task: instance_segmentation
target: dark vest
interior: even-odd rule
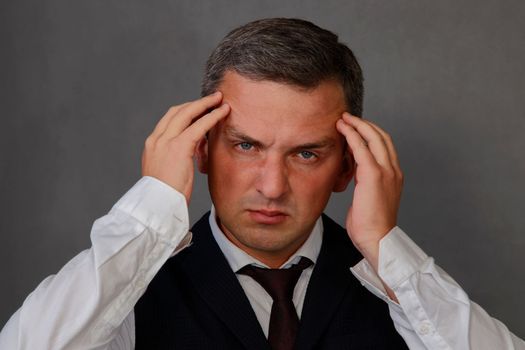
[[[253,310],[236,277],[213,237],[208,222],[209,212],[193,226],[193,244],[167,261],[149,285],[145,293],[135,306],[136,349],[247,349],[254,350],[270,348]],[[393,326],[386,303],[367,291],[351,273],[349,269],[363,258],[352,244],[345,230],[329,218],[323,215],[324,232],[321,250],[307,289],[296,346],[297,349],[407,349],[406,345]]]

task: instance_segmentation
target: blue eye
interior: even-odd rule
[[[239,144],[239,146],[241,149],[246,151],[250,150],[253,146],[253,145],[247,142],[243,142]]]
[[[315,157],[316,155],[313,153],[309,151],[301,151],[300,153],[299,151],[300,156],[304,159],[311,159]]]

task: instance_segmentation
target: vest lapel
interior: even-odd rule
[[[349,251],[349,240],[344,229],[323,214],[323,222],[324,230],[322,247],[308,286],[302,313],[300,326],[296,344],[296,349],[313,349],[328,326],[333,316],[346,293],[351,292],[351,285],[355,278],[348,269],[357,263],[361,258],[360,254],[354,249]]]
[[[192,228],[193,236],[193,245],[184,250],[188,253],[183,256],[182,267],[187,273],[197,291],[202,298],[247,349],[270,349],[266,338],[246,296],[236,277],[219,248],[212,235],[208,220],[209,214],[199,220]]]

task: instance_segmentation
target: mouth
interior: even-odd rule
[[[256,223],[268,225],[273,225],[281,223],[286,220],[288,216],[286,213],[279,211],[261,209],[257,210],[247,210],[252,220],[256,222]]]

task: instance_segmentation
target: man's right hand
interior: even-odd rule
[[[193,187],[194,171],[193,158],[197,144],[217,122],[228,115],[230,111],[229,105],[223,104],[217,108],[222,100],[222,93],[217,92],[198,100],[171,107],[158,123],[150,136],[146,139],[142,159],[142,175],[154,177],[164,182],[183,194],[189,203]],[[212,107],[212,111],[206,114]]]

